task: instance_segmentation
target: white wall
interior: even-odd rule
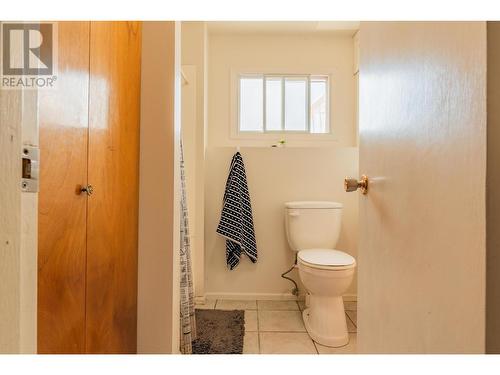
[[[272,297],[289,293],[292,284],[279,276],[294,263],[294,254],[289,250],[285,235],[283,202],[295,200],[330,200],[342,202],[345,206],[342,231],[337,248],[357,256],[357,223],[358,195],[343,192],[343,177],[350,175],[357,175],[357,148],[242,148],[241,152],[244,158],[251,197],[259,256],[258,262],[254,264],[244,257],[234,271],[227,271],[225,264],[225,241],[215,233],[219,218],[228,165],[234,152],[234,148],[209,148],[206,161],[210,175],[206,183],[206,285],[208,294],[225,295],[236,297],[243,292],[250,298],[257,294],[259,298]],[[355,294],[356,288],[354,283],[350,290],[350,294]],[[295,271],[291,274],[298,280],[298,276]]]
[[[330,200],[342,202],[345,206],[341,237],[337,248],[357,256],[357,223],[358,195],[343,193],[343,177],[358,175],[355,115],[355,81],[353,75],[353,41],[350,35],[315,34],[299,35],[243,35],[211,34],[209,38],[208,127],[208,141],[206,154],[205,179],[205,285],[208,296],[263,298],[290,297],[291,283],[281,278],[281,274],[293,264],[294,254],[289,250],[285,235],[283,208],[284,202],[291,200]],[[281,138],[261,140],[250,139],[240,140],[230,138],[230,127],[232,123],[231,77],[235,70],[260,70],[273,72],[330,73],[332,81],[331,98],[332,126],[336,137],[335,141],[318,141],[288,140],[289,147],[276,149],[269,146]],[[252,202],[259,257],[258,264],[253,264],[244,258],[235,270],[228,271],[225,264],[225,242],[215,231],[219,219],[224,187],[230,161],[237,145],[243,146],[241,150],[245,163]],[[350,289],[350,294],[356,294],[356,281]],[[292,274],[298,280],[295,270]]]
[[[179,353],[179,270],[180,266],[179,255],[180,238],[179,219],[180,209],[179,182],[180,96],[180,28],[177,22],[144,22],[142,32],[141,112],[139,220],[137,348],[138,353]]]
[[[280,136],[265,140],[250,139],[238,140],[230,138],[230,124],[234,125],[237,120],[235,115],[237,99],[232,78],[239,72],[268,72],[329,74],[331,79],[330,105],[331,125],[335,134],[336,141],[316,141],[312,142],[295,141],[293,136],[286,137],[289,145],[329,146],[356,146],[355,105],[355,85],[353,77],[353,62],[354,46],[353,39],[350,35],[338,36],[320,34],[298,35],[227,35],[211,34],[209,40],[209,86],[208,103],[209,107],[208,128],[208,147],[244,145],[251,146],[267,146],[279,140]]]

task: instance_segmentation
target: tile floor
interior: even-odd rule
[[[332,348],[323,346],[314,342],[306,332],[302,319],[302,311],[305,307],[304,301],[252,300],[208,300],[203,304],[197,304],[196,307],[202,309],[245,310],[245,325],[244,354],[356,354],[356,330],[357,308],[356,302],[345,302],[346,318],[350,340],[349,344],[340,348]]]

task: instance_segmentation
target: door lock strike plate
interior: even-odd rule
[[[21,182],[21,190],[24,192],[39,192],[39,148],[34,146],[23,145],[21,152],[22,165]]]

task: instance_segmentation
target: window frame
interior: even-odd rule
[[[265,135],[278,135],[289,136],[294,135],[301,136],[305,138],[318,137],[323,138],[333,136],[332,126],[331,109],[331,95],[332,75],[324,73],[315,74],[309,73],[305,74],[301,73],[251,73],[237,72],[232,80],[236,80],[236,89],[234,93],[237,97],[235,112],[236,116],[235,127],[236,133],[231,132],[234,138],[245,138],[245,136],[255,136],[260,139]],[[254,79],[258,78],[262,79],[263,97],[263,106],[262,121],[263,129],[260,131],[253,130],[249,131],[241,130],[240,123],[241,97],[241,80],[245,78]],[[285,112],[286,92],[285,87],[287,79],[293,80],[297,80],[301,79],[306,81],[306,130],[285,130],[286,119]],[[311,133],[311,81],[316,78],[321,78],[326,80],[325,119],[326,133]],[[281,130],[268,130],[266,120],[267,101],[266,94],[266,84],[268,79],[281,79]]]

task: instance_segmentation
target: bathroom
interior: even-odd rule
[[[295,252],[290,249],[285,230],[285,201],[318,201],[337,202],[342,205],[340,234],[336,248],[356,258],[358,242],[358,195],[344,191],[344,177],[358,176],[357,80],[357,22],[182,22],[182,130],[195,297],[198,309],[244,309],[246,327],[244,353],[279,353],[356,352],[356,318],[357,284],[355,276],[343,296],[347,310],[346,322],[349,332],[349,344],[343,343],[335,348],[313,343],[306,333],[300,313],[304,307],[306,292],[295,267],[288,275],[298,284],[298,295],[294,294],[294,283],[280,276],[295,265]],[[283,83],[283,77],[310,77],[312,86],[315,77],[320,77],[319,95],[325,104],[318,130],[300,131],[300,126],[314,127],[299,123],[299,131],[239,131],[238,110],[240,78],[250,77],[250,81],[262,85],[262,75],[271,76]],[[234,270],[229,270],[225,258],[225,239],[216,232],[220,217],[225,186],[232,157],[238,150],[243,158],[252,208],[258,259],[254,264],[244,255]],[[293,115],[300,118],[301,113],[293,114],[285,103],[286,126],[293,127]],[[282,105],[268,100],[267,107]],[[272,321],[280,320],[282,325],[274,327]]]
[[[0,352],[52,354],[311,354],[315,354],[432,353],[500,353],[499,261],[497,257],[499,202],[495,188],[498,179],[498,81],[500,22],[272,21],[180,21],[176,21],[51,21],[35,23],[0,22],[0,27],[14,39],[12,46],[1,51],[14,66],[25,49],[24,38],[41,38],[49,54],[40,57],[57,73],[57,86],[49,90],[26,88],[0,90],[0,125],[1,175],[0,213],[2,282],[0,286]],[[231,356],[245,362],[254,356]]]

